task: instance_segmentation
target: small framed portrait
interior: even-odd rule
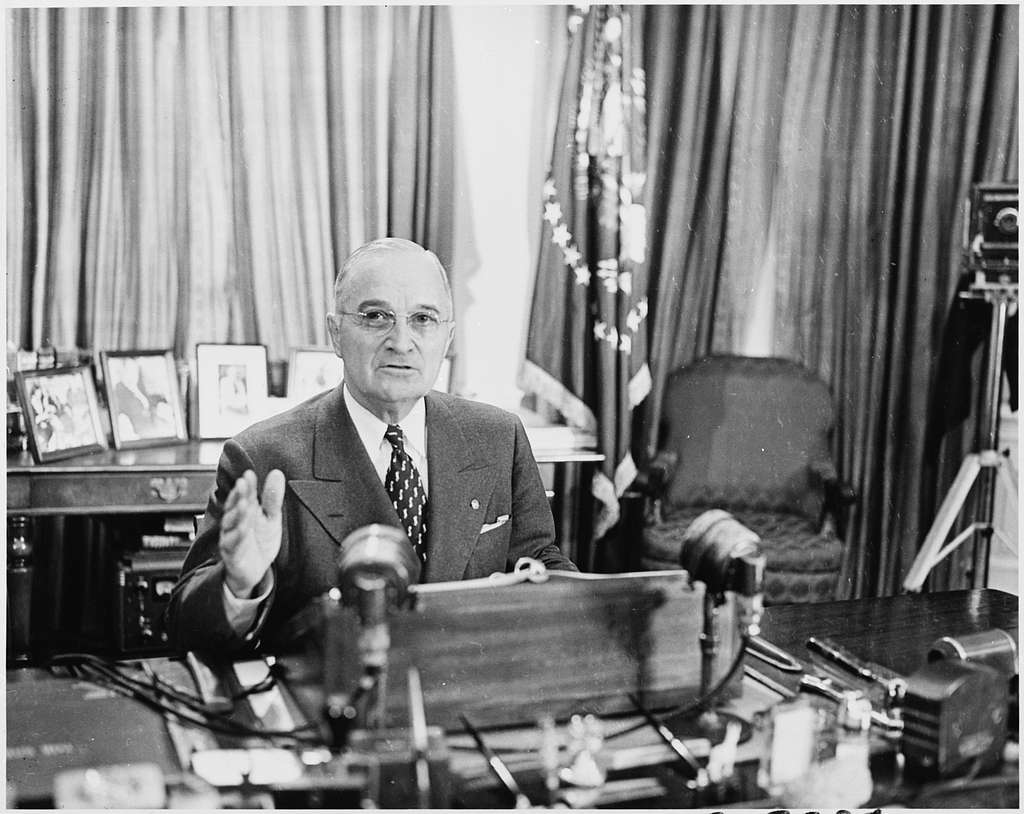
[[[265,416],[268,393],[267,351],[264,345],[199,343],[196,348],[196,379],[198,431],[199,438],[228,438]]]
[[[169,350],[104,351],[100,353],[104,389],[107,401],[115,447],[119,449],[182,442],[188,438],[173,352]]]
[[[92,368],[86,365],[70,367],[16,372],[16,379],[30,451],[36,461],[42,463],[105,449],[108,445],[105,431],[102,425]]]
[[[344,372],[344,363],[335,353],[333,349],[324,347],[301,347],[292,349],[290,354],[286,395],[290,401],[296,400],[300,401],[333,388],[341,382]]]

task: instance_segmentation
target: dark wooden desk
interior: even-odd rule
[[[7,456],[9,654],[18,662],[29,661],[33,539],[27,518],[54,515],[83,515],[198,514],[204,512],[213,484],[223,440],[193,441],[180,444],[128,450],[109,450],[38,465],[27,452]],[[553,507],[561,544],[567,548],[566,553],[587,568],[591,554],[590,546],[576,546],[589,535],[588,526],[575,520],[589,511],[589,481],[578,469],[603,460],[603,455],[587,449],[552,449],[540,447],[536,451],[537,464],[554,466]]]
[[[803,606],[793,605],[768,608],[762,624],[764,637],[788,652],[808,670],[823,663],[806,648],[807,637],[831,638],[861,659],[879,664],[908,676],[924,665],[931,645],[938,638],[999,628],[1008,632],[1019,642],[1018,617],[1019,597],[993,589],[975,589],[928,594],[911,594],[867,600],[851,600]],[[913,788],[902,784],[884,766],[875,777],[875,795],[868,805],[895,805],[928,808],[1017,808],[1019,800],[1018,768],[1015,763],[989,775],[964,782],[958,780],[927,782]],[[800,675],[786,674],[748,657],[748,663],[790,689],[795,691]]]
[[[803,661],[808,655],[803,643],[809,635],[832,636],[860,656],[876,660],[895,669],[910,671],[918,666],[928,645],[937,637],[998,627],[1017,634],[1017,597],[991,590],[971,590],[936,594],[923,594],[802,606],[780,606],[767,609],[764,621],[765,635]],[[1001,774],[989,775],[952,790],[947,782],[912,790],[876,784],[877,797],[869,806],[915,805],[925,808],[1017,808],[1016,766],[1010,766]],[[497,787],[486,761],[476,750],[470,737],[463,733],[448,733],[448,756],[457,787],[457,802],[467,808],[509,807],[509,796]],[[650,727],[632,728],[640,720],[633,716],[606,718],[607,749],[616,751],[613,765],[654,772],[654,764],[669,766],[675,758]],[[537,751],[538,735],[534,728],[487,731],[487,740],[511,768],[521,786],[536,800],[543,800],[543,776]],[[733,807],[766,809],[779,807],[775,799],[699,800],[684,789],[677,788],[663,797],[636,804],[646,807],[720,809]],[[735,699],[737,710],[748,716],[781,699],[748,680],[744,685],[743,698]],[[741,747],[741,760],[749,769],[751,793],[756,794],[756,766],[765,746],[756,736]],[[8,671],[8,683],[34,679],[33,670]],[[158,715],[152,712],[153,728],[164,726]],[[674,774],[666,769],[663,773],[666,785]],[[695,660],[700,646],[696,640],[692,643]],[[162,673],[161,660],[153,660],[158,672]],[[696,754],[703,763],[707,749]],[[613,735],[628,730],[632,730],[620,739]],[[187,676],[183,676],[179,686],[187,686]],[[291,671],[289,685],[298,677]]]
[[[35,464],[28,453],[7,457],[7,509],[9,514],[21,516],[164,513],[198,513],[204,510],[213,482],[222,441],[192,441],[185,444],[128,450],[109,450],[44,464]]]
[[[939,637],[1002,628],[1018,639],[1018,597],[992,589],[975,589],[929,594],[912,594],[864,600],[853,600],[807,605],[786,605],[768,608],[763,617],[762,635],[806,665],[810,663],[806,642],[809,636],[832,638],[862,659],[883,665],[903,674],[910,674],[924,663],[929,646]],[[779,673],[779,680],[794,687],[799,679]]]
[[[931,594],[923,594],[766,608],[762,623],[763,635],[809,668],[811,663],[805,643],[809,636],[831,637],[858,656],[908,674],[920,667],[932,642],[939,637],[1000,628],[1018,637],[1018,597],[988,588]],[[871,806],[911,805],[929,808],[1017,808],[1019,796],[1016,764],[966,783],[935,781],[912,787],[895,782],[888,775],[878,774]],[[474,749],[467,735],[451,735],[453,770],[470,791],[461,803],[468,807],[492,807],[507,805],[508,798],[495,784],[485,760]],[[541,795],[542,776],[536,754],[536,731],[520,730],[495,733],[491,740],[509,749],[505,759],[513,766],[520,781],[532,794]],[[674,808],[778,808],[778,799],[748,797],[742,800],[705,800],[679,788],[673,796],[641,803],[645,807]],[[784,698],[748,678],[744,681],[742,697],[730,701],[726,708],[749,719]],[[740,747],[739,762],[754,769],[746,772],[745,791],[755,793],[756,764],[768,748],[764,733],[756,730],[751,739]],[[616,742],[616,747],[644,752],[666,764],[674,759],[666,746],[659,755],[657,737],[649,727],[636,732],[629,743]],[[800,678],[771,668],[747,655],[746,662],[794,691]],[[628,729],[632,719],[621,719],[613,726]],[[673,773],[663,770],[661,779],[669,784]],[[694,658],[699,657],[695,641]]]

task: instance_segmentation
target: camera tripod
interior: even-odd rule
[[[934,521],[903,583],[905,591],[919,591],[930,571],[969,537],[974,537],[971,578],[973,588],[985,587],[987,576],[989,546],[993,534],[1014,551],[1018,549],[1016,540],[1010,540],[994,526],[992,522],[997,479],[1008,489],[1016,513],[1019,479],[1011,461],[997,450],[1002,380],[1002,357],[1006,322],[1010,306],[1018,301],[1018,284],[981,282],[980,274],[975,283],[958,296],[966,299],[983,300],[992,305],[992,317],[988,342],[984,388],[979,415],[977,451],[966,455],[952,484],[939,508]],[[976,482],[979,486],[975,506],[975,520],[944,546],[945,541],[954,522],[961,512]]]

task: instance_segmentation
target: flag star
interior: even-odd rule
[[[545,204],[544,219],[553,225],[560,221],[562,218],[562,212],[560,204],[557,202],[549,202]]]
[[[558,245],[564,248],[571,239],[571,235],[565,224],[560,224],[552,230],[552,241]]]
[[[600,340],[604,340],[607,326],[603,321],[598,321],[594,324],[593,331],[595,339]]]
[[[543,194],[545,197],[552,198],[556,195],[557,190],[553,179],[549,177],[545,182],[543,188]]]
[[[581,258],[580,252],[573,246],[568,246],[563,250],[563,255],[566,265],[571,266],[575,266]]]
[[[576,283],[582,285],[589,285],[591,274],[588,268],[583,265],[578,265],[574,268],[574,272],[576,279]]]
[[[626,323],[629,330],[635,332],[638,330],[641,321],[641,317],[635,310],[631,310],[626,317]]]

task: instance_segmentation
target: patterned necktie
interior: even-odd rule
[[[426,564],[426,494],[419,474],[411,458],[404,448],[404,438],[401,428],[397,425],[388,425],[385,435],[386,440],[392,445],[392,454],[389,468],[385,478],[385,488],[392,502],[418,557],[422,563]]]

